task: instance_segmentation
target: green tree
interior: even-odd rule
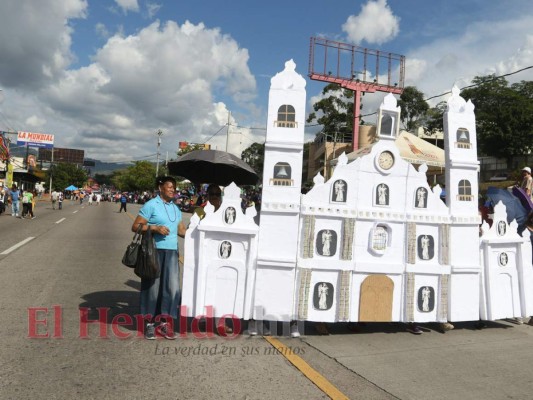
[[[447,108],[447,104],[444,100],[433,107],[428,109],[424,118],[423,126],[424,130],[427,135],[434,135],[438,132],[442,132],[444,130],[443,123],[444,114]]]
[[[353,108],[353,104],[354,92],[349,90],[343,89],[340,85],[332,83],[325,86],[321,93],[325,96],[313,105],[314,112],[310,113],[307,119],[308,123],[316,122],[324,127],[320,133],[332,137],[335,141],[347,142],[351,142],[353,129],[353,119],[354,115]]]
[[[241,154],[241,159],[251,166],[262,180],[264,162],[264,158],[265,144],[261,144],[256,142],[244,150]]]
[[[461,96],[466,100],[470,99],[475,106],[476,118],[477,142],[481,153],[490,156],[509,159],[515,155],[529,155],[533,148],[533,83],[525,81],[509,86],[505,78],[490,75],[474,78],[473,82],[476,86],[462,91]]]
[[[111,185],[111,175],[101,174],[96,174],[95,173],[94,178],[100,185]]]
[[[143,191],[148,190],[150,191],[154,189],[156,185],[155,172],[156,174],[156,167],[150,161],[137,161],[125,170],[115,171],[111,179],[114,186],[121,191]]]
[[[413,86],[404,87],[404,89],[397,104],[401,107],[401,121],[404,129],[410,132],[414,132],[421,125],[428,110],[429,106],[424,99],[424,94],[415,87]]]
[[[49,186],[50,176],[52,176],[52,186],[51,190],[55,189],[62,190],[71,185],[79,187],[83,187],[88,178],[86,171],[74,164],[64,163],[58,163],[52,165],[46,174],[47,185]]]

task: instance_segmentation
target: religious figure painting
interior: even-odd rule
[[[328,310],[332,307],[333,303],[334,293],[334,288],[332,284],[328,282],[319,282],[314,286],[313,297],[313,305],[315,309],[324,311]]]
[[[336,180],[333,185],[332,196],[331,201],[336,202],[346,202],[347,183],[343,180]]]
[[[427,208],[427,202],[428,192],[426,188],[420,187],[416,190],[415,208]]]
[[[336,251],[337,243],[337,235],[335,231],[328,229],[324,229],[319,231],[316,238],[316,250],[319,255],[329,257],[335,255]]]
[[[424,286],[418,289],[418,296],[417,302],[419,312],[429,312],[433,311],[435,303],[435,297],[434,288],[430,286]]]
[[[377,186],[376,191],[376,205],[384,206],[388,206],[389,204],[389,189],[387,185],[382,183]]]
[[[497,227],[497,232],[498,236],[504,236],[506,232],[506,229],[507,225],[505,221],[499,221]]]
[[[227,207],[224,214],[224,221],[228,224],[230,225],[234,223],[235,221],[236,211],[234,207]]]
[[[508,257],[507,253],[503,252],[501,253],[500,253],[498,258],[498,262],[500,266],[506,266],[508,263]]]
[[[220,246],[219,250],[219,254],[220,258],[225,259],[229,258],[231,254],[232,246],[230,242],[228,241],[223,241]]]
[[[418,248],[418,255],[419,259],[424,260],[429,260],[433,259],[434,255],[434,238],[430,235],[420,235],[417,240]]]

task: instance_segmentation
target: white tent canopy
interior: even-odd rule
[[[410,163],[419,165],[424,163],[428,165],[428,166],[444,168],[445,166],[445,159],[444,150],[406,131],[402,131],[395,141],[395,143],[399,150],[402,158]],[[348,162],[352,161],[364,155],[369,153],[373,145],[372,144],[351,153],[347,155]]]

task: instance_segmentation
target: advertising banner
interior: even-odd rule
[[[31,147],[49,148],[53,148],[54,140],[54,135],[50,134],[37,133],[27,132],[23,132],[19,131],[17,137],[17,145],[27,145]]]
[[[0,137],[0,161],[5,161],[9,159],[9,151],[6,145],[6,143],[5,139],[1,134]]]

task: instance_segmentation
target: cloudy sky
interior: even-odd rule
[[[55,134],[55,146],[84,149],[87,157],[108,161],[155,160],[157,151],[157,130],[162,130],[161,158],[175,157],[179,142],[209,143],[215,148],[237,153],[255,142],[264,142],[268,93],[271,77],[282,70],[286,61],[293,58],[298,70],[307,80],[308,111],[325,84],[307,79],[310,37],[318,37],[404,55],[406,59],[406,85],[414,85],[428,97],[446,92],[455,84],[465,87],[475,75],[511,73],[533,65],[533,10],[530,0],[458,0],[438,1],[416,0],[357,0],[307,1],[304,7],[299,1],[197,0],[1,0],[0,5],[0,90],[0,130]],[[378,94],[364,97],[364,112],[374,111],[382,96]],[[533,80],[533,68],[507,77],[508,81]],[[317,128],[309,126],[307,133],[310,140]]]

